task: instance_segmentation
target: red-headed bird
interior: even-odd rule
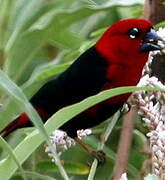
[[[30,102],[38,112],[44,122],[56,112],[63,107],[76,103],[88,97],[96,94],[103,90],[125,86],[135,86],[140,79],[143,67],[148,59],[149,51],[158,50],[162,48],[156,43],[161,39],[155,32],[151,23],[142,19],[129,19],[120,21],[112,25],[102,36],[96,44],[85,52],[64,72],[56,78],[48,82],[31,98]],[[130,94],[124,94],[111,98],[96,105],[81,113],[63,125],[60,129],[66,131],[69,136],[73,138],[77,136],[77,130],[88,128],[95,126],[114,114],[127,100]],[[27,115],[23,113],[3,130],[1,133],[7,135],[15,129],[30,126],[30,121]]]

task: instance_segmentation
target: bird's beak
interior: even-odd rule
[[[152,29],[144,36],[140,50],[142,52],[147,52],[157,50],[159,50],[164,49],[158,44],[158,40],[159,41],[165,42],[164,41],[161,37],[158,36],[154,29]]]

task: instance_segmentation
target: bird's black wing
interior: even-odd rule
[[[66,106],[80,101],[90,96],[98,93],[106,82],[106,70],[107,64],[105,59],[101,57],[97,51],[94,47],[91,47],[91,48],[81,55],[68,69],[56,78],[48,82],[34,95],[30,101],[35,108],[43,108],[48,114],[50,116],[56,112],[59,109]]]

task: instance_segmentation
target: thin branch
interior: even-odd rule
[[[144,18],[151,21],[154,24],[156,24],[164,20],[165,15],[164,6],[165,0],[145,0],[144,9]]]
[[[128,158],[131,145],[133,133],[134,125],[134,120],[136,116],[136,110],[134,108],[130,108],[132,109],[124,116],[123,120],[122,131],[120,137],[118,148],[117,157],[116,163],[114,169],[113,180],[119,180],[121,176],[126,170],[128,163]]]

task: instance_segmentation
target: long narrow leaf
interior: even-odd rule
[[[55,178],[48,176],[37,173],[38,172],[25,171],[25,173],[28,177],[33,178],[34,177],[40,180],[57,180]],[[16,173],[17,176],[17,174],[20,175],[20,173]]]
[[[4,69],[10,76],[11,77],[16,81],[18,81],[28,64],[32,61],[36,54],[41,48],[41,47],[49,41],[51,37],[56,36],[62,31],[67,28],[74,23],[79,21],[92,15],[97,13],[104,12],[108,11],[115,6],[119,4],[115,3],[108,3],[105,5],[96,5],[90,4],[86,2],[82,2],[78,8],[72,8],[70,7],[62,9],[55,9],[47,13],[40,18],[32,24],[32,26],[18,36],[19,32],[19,25],[16,29],[11,36],[8,43],[6,48],[8,53],[6,54],[8,55],[4,65]],[[133,5],[138,4],[140,4],[136,2],[138,1],[131,3],[127,2],[123,3],[124,5],[123,6]],[[23,24],[24,15],[19,21],[20,21],[21,25]],[[20,47],[24,47],[21,49],[20,51]],[[122,6],[122,2],[121,5]]]
[[[92,106],[111,97],[121,94],[141,90],[153,91],[158,90],[165,91],[165,89],[156,88],[150,87],[135,87],[129,86],[131,87],[122,87],[104,91],[94,96],[92,96],[86,99],[81,102],[64,108],[60,110],[56,113],[49,119],[45,125],[45,127],[49,135],[52,131],[53,131],[78,114]],[[43,135],[42,137],[38,131],[39,130],[36,130],[33,132],[28,136],[15,148],[14,153],[17,155],[19,155],[18,159],[21,164],[29,157],[31,153],[35,151],[35,150],[44,140]],[[6,179],[10,178],[17,169],[17,167],[15,163],[11,157],[9,157],[0,162],[0,174],[4,174],[3,175]]]
[[[21,87],[24,93],[28,98],[28,99],[44,84],[47,78],[54,77],[60,73],[62,73],[70,64],[71,63],[56,65],[54,65],[51,63],[39,67],[34,71],[28,81]],[[0,122],[0,130],[2,129],[14,119],[15,115],[16,115],[22,111],[18,108],[17,107],[15,102],[10,98],[8,102],[3,106],[1,110]]]
[[[40,117],[37,112],[36,112],[32,106],[28,101],[26,97],[23,93],[21,89],[9,79],[7,75],[2,71],[0,69],[0,86],[1,90],[5,91],[6,93],[12,97],[19,103],[20,103],[20,108],[21,106],[32,121],[34,125],[38,128],[45,139],[46,140],[50,139],[49,138],[44,128],[43,123]]]
[[[7,151],[10,156],[11,158],[12,156],[12,158],[15,162],[15,163],[19,169],[21,173],[22,177],[23,175],[24,180],[26,179],[26,176],[24,171],[22,167],[15,154],[9,144],[0,136],[0,145],[4,150],[5,148],[6,153]]]

